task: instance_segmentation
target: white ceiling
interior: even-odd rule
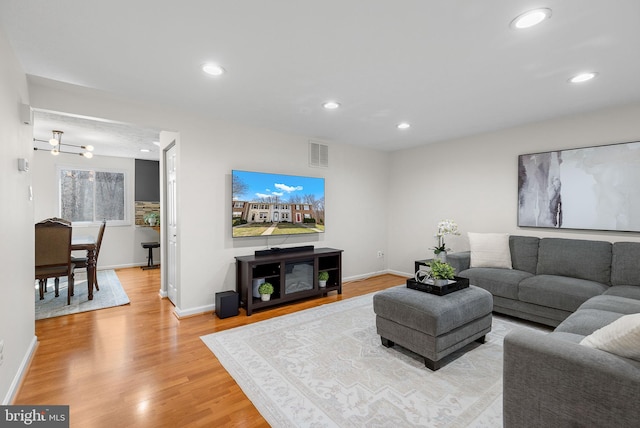
[[[51,150],[48,140],[52,138],[52,130],[63,130],[61,141],[61,153],[81,153],[83,149],[73,146],[94,146],[94,155],[124,157],[151,160],[159,160],[159,130],[130,124],[103,120],[81,116],[37,110],[34,110],[34,147],[43,150]]]
[[[225,120],[292,133],[319,140],[353,144],[390,151],[623,104],[640,101],[640,45],[640,0],[553,0],[531,1],[423,0],[270,0],[221,1],[95,0],[1,0],[0,23],[27,74],[102,90],[141,101],[166,105]],[[543,6],[554,10],[551,19],[532,29],[515,31],[508,24],[521,12]],[[599,72],[597,79],[581,85],[568,85],[567,78],[586,69]],[[201,73],[202,63],[216,61],[228,71],[217,79]],[[321,104],[332,98],[343,105],[336,111],[323,110]],[[409,130],[397,130],[395,125],[403,120],[413,124]]]

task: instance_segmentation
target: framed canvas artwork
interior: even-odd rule
[[[548,152],[520,155],[518,159],[518,226],[552,228],[640,232],[640,142],[625,143]]]

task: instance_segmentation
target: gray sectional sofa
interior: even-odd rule
[[[640,261],[633,262],[634,255],[640,251],[640,243],[623,243],[555,238],[543,238],[519,236],[509,236],[509,243],[513,269],[484,267],[480,268],[470,268],[470,252],[449,254],[447,258],[461,277],[470,278],[470,283],[490,291],[494,297],[494,311],[555,327],[577,310],[580,305],[590,298],[605,293],[640,298],[640,266]],[[635,284],[628,282],[635,273]]]
[[[469,252],[448,255],[448,260],[457,270],[459,276],[470,278],[470,283],[489,290],[494,295],[494,311],[556,327],[550,334],[522,330],[509,333],[504,339],[504,395],[503,418],[505,427],[640,427],[640,361],[579,344],[585,337],[625,315],[640,313],[640,243],[594,241],[569,239],[510,236],[509,241],[513,269],[489,268],[469,268]]]

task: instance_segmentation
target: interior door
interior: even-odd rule
[[[165,152],[165,159],[166,171],[165,175],[166,203],[166,212],[167,220],[165,224],[167,231],[167,264],[167,272],[166,276],[167,280],[167,295],[170,301],[177,306],[177,282],[176,278],[177,266],[177,176],[176,147],[175,145]]]

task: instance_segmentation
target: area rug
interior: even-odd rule
[[[268,423],[275,427],[498,427],[502,426],[502,343],[505,335],[514,329],[535,328],[495,315],[492,330],[487,336],[485,344],[472,344],[446,358],[449,363],[434,373],[426,368],[421,357],[400,347],[384,348],[376,332],[371,293],[366,295],[200,337],[236,381]]]
[[[71,304],[67,306],[67,293],[68,283],[66,277],[60,278],[59,291],[59,297],[54,297],[54,279],[49,279],[47,287],[49,291],[45,293],[44,300],[39,300],[39,289],[37,281],[35,287],[35,310],[36,320],[95,310],[128,304],[130,301],[119,280],[114,270],[98,270],[98,276],[99,292],[94,289],[93,300],[88,300],[88,291],[86,273],[80,272],[75,274],[74,294],[71,298]]]

